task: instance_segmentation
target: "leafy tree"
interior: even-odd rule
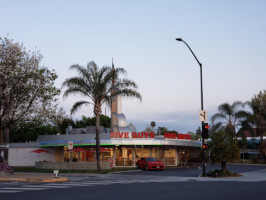
[[[224,103],[219,106],[218,109],[219,112],[215,114],[211,117],[212,125],[214,127],[215,127],[217,131],[221,126],[226,129],[226,131],[231,133],[236,138],[236,127],[242,123],[240,122],[243,118],[243,113],[244,103],[243,103],[239,101],[235,101],[231,106],[229,103]],[[214,123],[217,122],[216,124]]]
[[[95,118],[93,118],[87,117],[83,115],[81,120],[77,120],[75,124],[75,127],[78,128],[85,128],[87,126],[95,126],[96,122],[95,124]]]
[[[202,133],[200,125],[196,131],[196,135],[200,135],[201,137]]]
[[[149,133],[153,132],[153,129],[151,127],[147,127],[143,132],[147,132],[145,133],[149,132]]]
[[[61,91],[54,86],[54,82],[57,77],[54,71],[50,71],[48,68],[41,66],[40,61],[41,63],[42,55],[38,52],[31,52],[26,51],[22,44],[16,43],[9,39],[5,38],[4,39],[0,38],[0,119],[1,141],[3,143],[3,131],[5,134],[5,142],[9,144],[9,136],[10,128],[15,125],[22,122],[30,122],[38,124],[42,122],[45,123],[51,119],[56,113],[56,97]]]
[[[191,135],[191,140],[197,140],[201,138],[201,134],[196,134],[193,132],[189,132],[187,133]]]
[[[100,162],[100,143],[99,139],[100,127],[100,118],[102,111],[101,107],[105,103],[111,106],[112,98],[116,96],[122,96],[133,97],[137,98],[141,100],[141,95],[136,91],[137,85],[133,81],[123,78],[124,79],[119,78],[119,74],[124,74],[126,71],[122,68],[116,68],[116,69],[106,66],[100,68],[92,61],[85,67],[78,65],[73,65],[69,68],[77,71],[79,75],[78,76],[66,79],[63,83],[63,87],[67,87],[64,93],[64,97],[67,97],[71,94],[75,95],[78,94],[86,98],[86,100],[78,101],[72,106],[71,113],[72,114],[82,107],[84,105],[92,105],[94,113],[96,117],[96,149],[97,169],[101,171]]]
[[[77,127],[75,125],[75,123],[71,118],[67,117],[63,119],[61,119],[63,120],[58,123],[58,130],[60,134],[65,134],[66,132],[66,128],[67,130],[68,126],[72,126],[73,128]]]
[[[111,118],[105,115],[101,115],[100,118],[100,124],[106,128],[111,128]]]
[[[51,117],[50,122],[48,125],[52,125],[56,128],[57,132],[57,133],[64,134],[66,129],[68,126],[68,124],[71,125],[75,124],[74,123],[72,119],[71,120],[67,114],[66,116],[65,110],[64,112],[63,108],[60,108],[55,114],[55,115]]]
[[[252,111],[253,112],[246,112],[246,118],[242,123],[242,127],[241,131],[243,131],[247,130],[253,135],[259,136],[260,138],[260,148],[261,158],[265,159],[265,156],[263,150],[263,138],[266,134],[266,90],[262,91],[264,92],[261,91],[256,95],[252,98],[250,102],[247,102]]]
[[[75,127],[78,128],[85,128],[87,126],[96,126],[96,117],[88,117],[82,116],[82,119],[81,120],[77,120],[76,123]],[[107,116],[104,115],[100,115],[100,124],[105,127],[108,128],[112,127],[111,126],[111,118]]]
[[[39,135],[53,135],[57,133],[57,129],[55,126],[49,125],[44,125],[36,126],[35,124],[31,123],[21,123],[19,126],[14,129],[12,128],[10,131],[10,141],[13,142],[23,142],[32,141],[36,141]]]
[[[227,162],[231,162],[239,159],[240,157],[240,151],[238,147],[238,143],[237,140],[234,139],[232,135],[224,130],[219,130],[221,131],[212,134],[211,137],[211,141],[209,145],[210,145],[211,157],[213,162],[219,162],[221,163],[221,167],[223,172],[226,172],[226,164]]]
[[[178,134],[178,131],[174,130],[167,130],[167,133],[174,133]]]
[[[158,134],[161,135],[165,135],[163,134],[168,132],[168,131],[166,127],[158,127]]]
[[[133,132],[137,132],[137,130],[133,123],[129,123],[129,125],[128,125],[132,133]]]

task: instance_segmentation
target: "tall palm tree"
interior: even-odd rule
[[[64,87],[68,87],[64,93],[64,97],[68,97],[70,94],[74,95],[78,94],[86,98],[86,100],[82,100],[77,102],[72,106],[71,113],[72,114],[82,107],[84,105],[92,105],[94,113],[96,117],[96,151],[97,169],[101,171],[100,160],[100,144],[99,140],[100,128],[100,116],[102,112],[101,108],[103,104],[111,105],[112,98],[119,95],[120,96],[134,97],[141,100],[141,95],[136,89],[138,88],[135,82],[124,78],[123,79],[119,78],[119,74],[124,74],[126,73],[125,69],[121,68],[116,68],[116,69],[106,66],[99,69],[95,62],[91,61],[85,67],[78,65],[73,65],[69,68],[77,71],[79,75],[65,80],[62,85]]]
[[[222,127],[226,129],[228,133],[229,132],[232,133],[235,138],[236,136],[236,129],[241,123],[241,121],[239,120],[243,119],[244,115],[243,107],[244,109],[245,104],[240,101],[236,101],[231,105],[228,103],[224,103],[219,106],[218,109],[219,112],[215,114],[211,117],[211,120],[214,128],[219,130]]]

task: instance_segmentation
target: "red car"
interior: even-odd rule
[[[146,171],[149,170],[153,169],[164,170],[164,163],[160,161],[155,158],[149,157],[144,157],[146,158],[141,158],[141,159],[137,161],[136,166],[139,169],[145,169]]]

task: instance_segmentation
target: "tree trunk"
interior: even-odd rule
[[[3,128],[1,126],[0,135],[0,143],[2,144],[4,140],[3,139]]]
[[[96,154],[97,170],[99,171],[101,170],[100,161],[100,141],[99,137],[100,133],[100,115],[96,115]]]
[[[264,162],[265,158],[263,150],[263,135],[261,135],[260,138],[260,157]]]
[[[9,127],[6,127],[5,130],[5,141],[6,145],[9,145]],[[4,151],[4,159],[3,159],[5,164],[8,165],[8,149],[7,147]]]
[[[4,141],[3,138],[4,140],[3,133],[3,129],[1,126],[0,131],[0,144],[3,144],[4,142]],[[3,162],[2,158],[3,160],[2,156],[2,154],[3,156],[2,151],[5,151],[0,148],[0,162]]]
[[[221,164],[222,170],[225,175],[226,172],[226,162],[221,162]]]

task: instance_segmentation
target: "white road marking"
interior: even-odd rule
[[[65,189],[63,188],[68,188],[71,186],[67,187],[69,186],[65,186],[51,185],[25,185],[27,186],[23,186],[23,188],[31,188],[35,189],[40,188],[48,188],[46,189],[52,188],[50,189],[55,188],[60,188]]]
[[[13,184],[17,184],[19,182],[9,182],[7,183],[3,183],[1,184],[9,185]]]
[[[19,187],[10,187],[0,188],[0,193],[14,193],[26,191],[30,191],[30,190],[34,191],[50,189],[62,189],[72,187],[85,187],[101,185],[120,184],[127,184],[140,183],[159,182],[167,182],[167,180],[138,180],[126,179],[124,180],[109,180],[93,181],[75,182],[55,183],[47,183],[36,185],[38,184],[30,185],[23,185]],[[18,182],[13,182],[9,184],[14,184]]]
[[[12,188],[14,187],[10,187],[8,188],[2,188],[0,189],[7,190],[44,190],[48,188],[28,188],[20,187]]]
[[[23,191],[11,190],[4,190],[0,189],[0,193],[14,193],[21,192]]]

